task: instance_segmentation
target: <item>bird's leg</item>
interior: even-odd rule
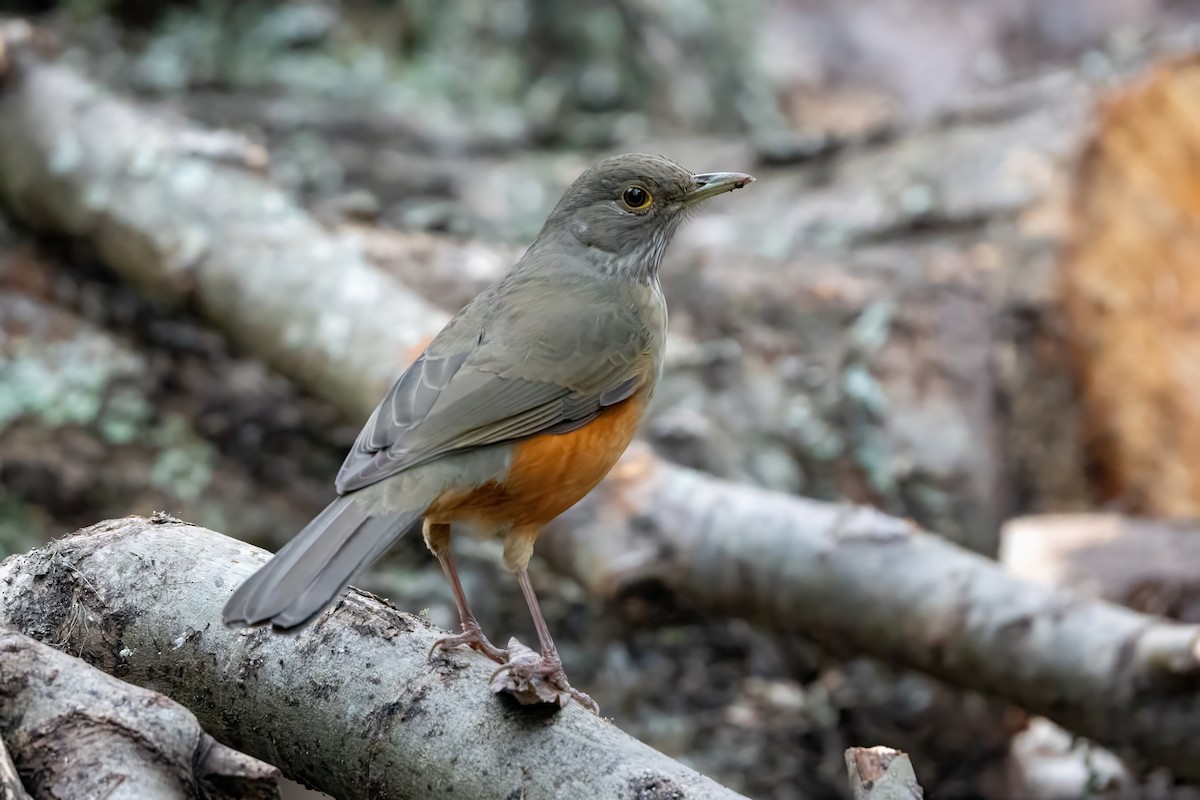
[[[435,642],[430,653],[431,657],[434,650],[444,650],[465,644],[487,656],[498,663],[504,664],[508,657],[507,651],[499,648],[492,644],[483,633],[480,625],[470,609],[457,574],[453,556],[448,552],[438,556],[441,565],[454,593],[461,621],[462,632],[457,634],[441,638]]]
[[[540,643],[540,656],[514,639],[509,642],[509,659],[493,676],[490,686],[494,692],[507,692],[513,695],[522,703],[553,702],[564,707],[572,698],[594,713],[599,714],[599,707],[589,695],[574,688],[568,682],[558,653],[542,613],[526,568],[522,567],[515,572],[533,619]]]
[[[424,528],[425,543],[437,558],[450,585],[454,594],[461,622],[462,632],[438,639],[433,645],[430,651],[431,659],[435,650],[444,650],[465,644],[503,665],[508,659],[508,652],[493,645],[485,636],[477,620],[471,611],[457,572],[450,543],[450,528],[449,524],[430,523],[426,521]]]

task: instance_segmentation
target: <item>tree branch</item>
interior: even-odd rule
[[[913,667],[955,685],[1000,696],[1138,760],[1171,767],[1181,776],[1200,778],[1200,627],[1167,621],[1014,578],[993,561],[968,552],[903,521],[868,508],[817,502],[723,481],[664,462],[636,443],[601,486],[552,525],[553,533],[539,541],[539,552],[598,595],[619,598],[650,590],[657,604],[676,601],[712,614],[746,617],[771,630],[803,633],[827,645]]]
[[[257,170],[264,154],[250,146],[232,165],[226,135],[195,129],[178,120],[150,119],[134,107],[107,97],[101,89],[57,65],[44,63],[9,39],[7,61],[0,66],[0,190],[7,204],[28,222],[86,240],[103,261],[136,286],[170,302],[192,301],[240,346],[344,409],[353,418],[365,418],[412,354],[449,319],[368,263],[348,238],[332,236]],[[341,309],[386,308],[388,313],[342,315]],[[250,268],[268,261],[273,269]]]
[[[41,640],[59,643],[100,668],[138,685],[155,687],[191,709],[209,733],[243,751],[281,765],[288,776],[337,796],[420,796],[450,790],[463,797],[550,796],[625,798],[686,796],[698,800],[734,800],[737,795],[630,737],[607,722],[573,706],[558,712],[525,708],[490,694],[487,687],[494,664],[475,652],[454,651],[429,663],[430,646],[442,634],[422,619],[396,610],[355,590],[313,624],[293,636],[262,629],[235,632],[220,625],[220,609],[232,590],[268,558],[266,552],[216,533],[160,516],[154,520],[133,517],[97,525],[0,565],[0,621]]]
[[[37,797],[106,797],[118,789],[120,797],[189,798],[199,796],[237,800],[279,797],[279,770],[218,743],[201,728],[193,713],[155,692],[129,685],[55,649],[13,631],[0,629],[0,650],[5,668],[0,676],[0,733],[8,740]],[[85,611],[70,619],[75,630],[86,631],[91,623]],[[0,762],[0,789],[6,776]]]

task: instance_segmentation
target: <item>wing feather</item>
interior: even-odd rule
[[[596,322],[582,325],[578,311],[563,303],[556,314],[521,320],[527,347],[519,350],[511,343],[520,336],[498,336],[492,339],[470,331],[472,305],[462,312],[396,382],[373,413],[345,461],[335,483],[340,494],[365,487],[404,470],[451,453],[517,440],[537,433],[573,431],[595,417],[602,408],[624,401],[658,375],[651,335],[627,305],[610,312],[582,318]]]

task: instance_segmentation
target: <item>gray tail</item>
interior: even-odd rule
[[[267,563],[238,588],[224,607],[223,619],[226,624],[255,624],[268,621],[281,628],[293,628],[306,623],[334,600],[350,581],[404,534],[420,518],[420,513],[372,517],[352,495],[337,498],[319,514]]]

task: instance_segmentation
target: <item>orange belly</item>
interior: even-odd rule
[[[471,521],[481,526],[514,528],[541,527],[578,502],[605,477],[633,438],[645,408],[645,395],[640,392],[621,403],[604,410],[596,419],[577,430],[567,433],[535,436],[515,444],[511,465],[504,482],[490,482],[476,489],[443,494],[427,509],[426,518],[433,522]]]

